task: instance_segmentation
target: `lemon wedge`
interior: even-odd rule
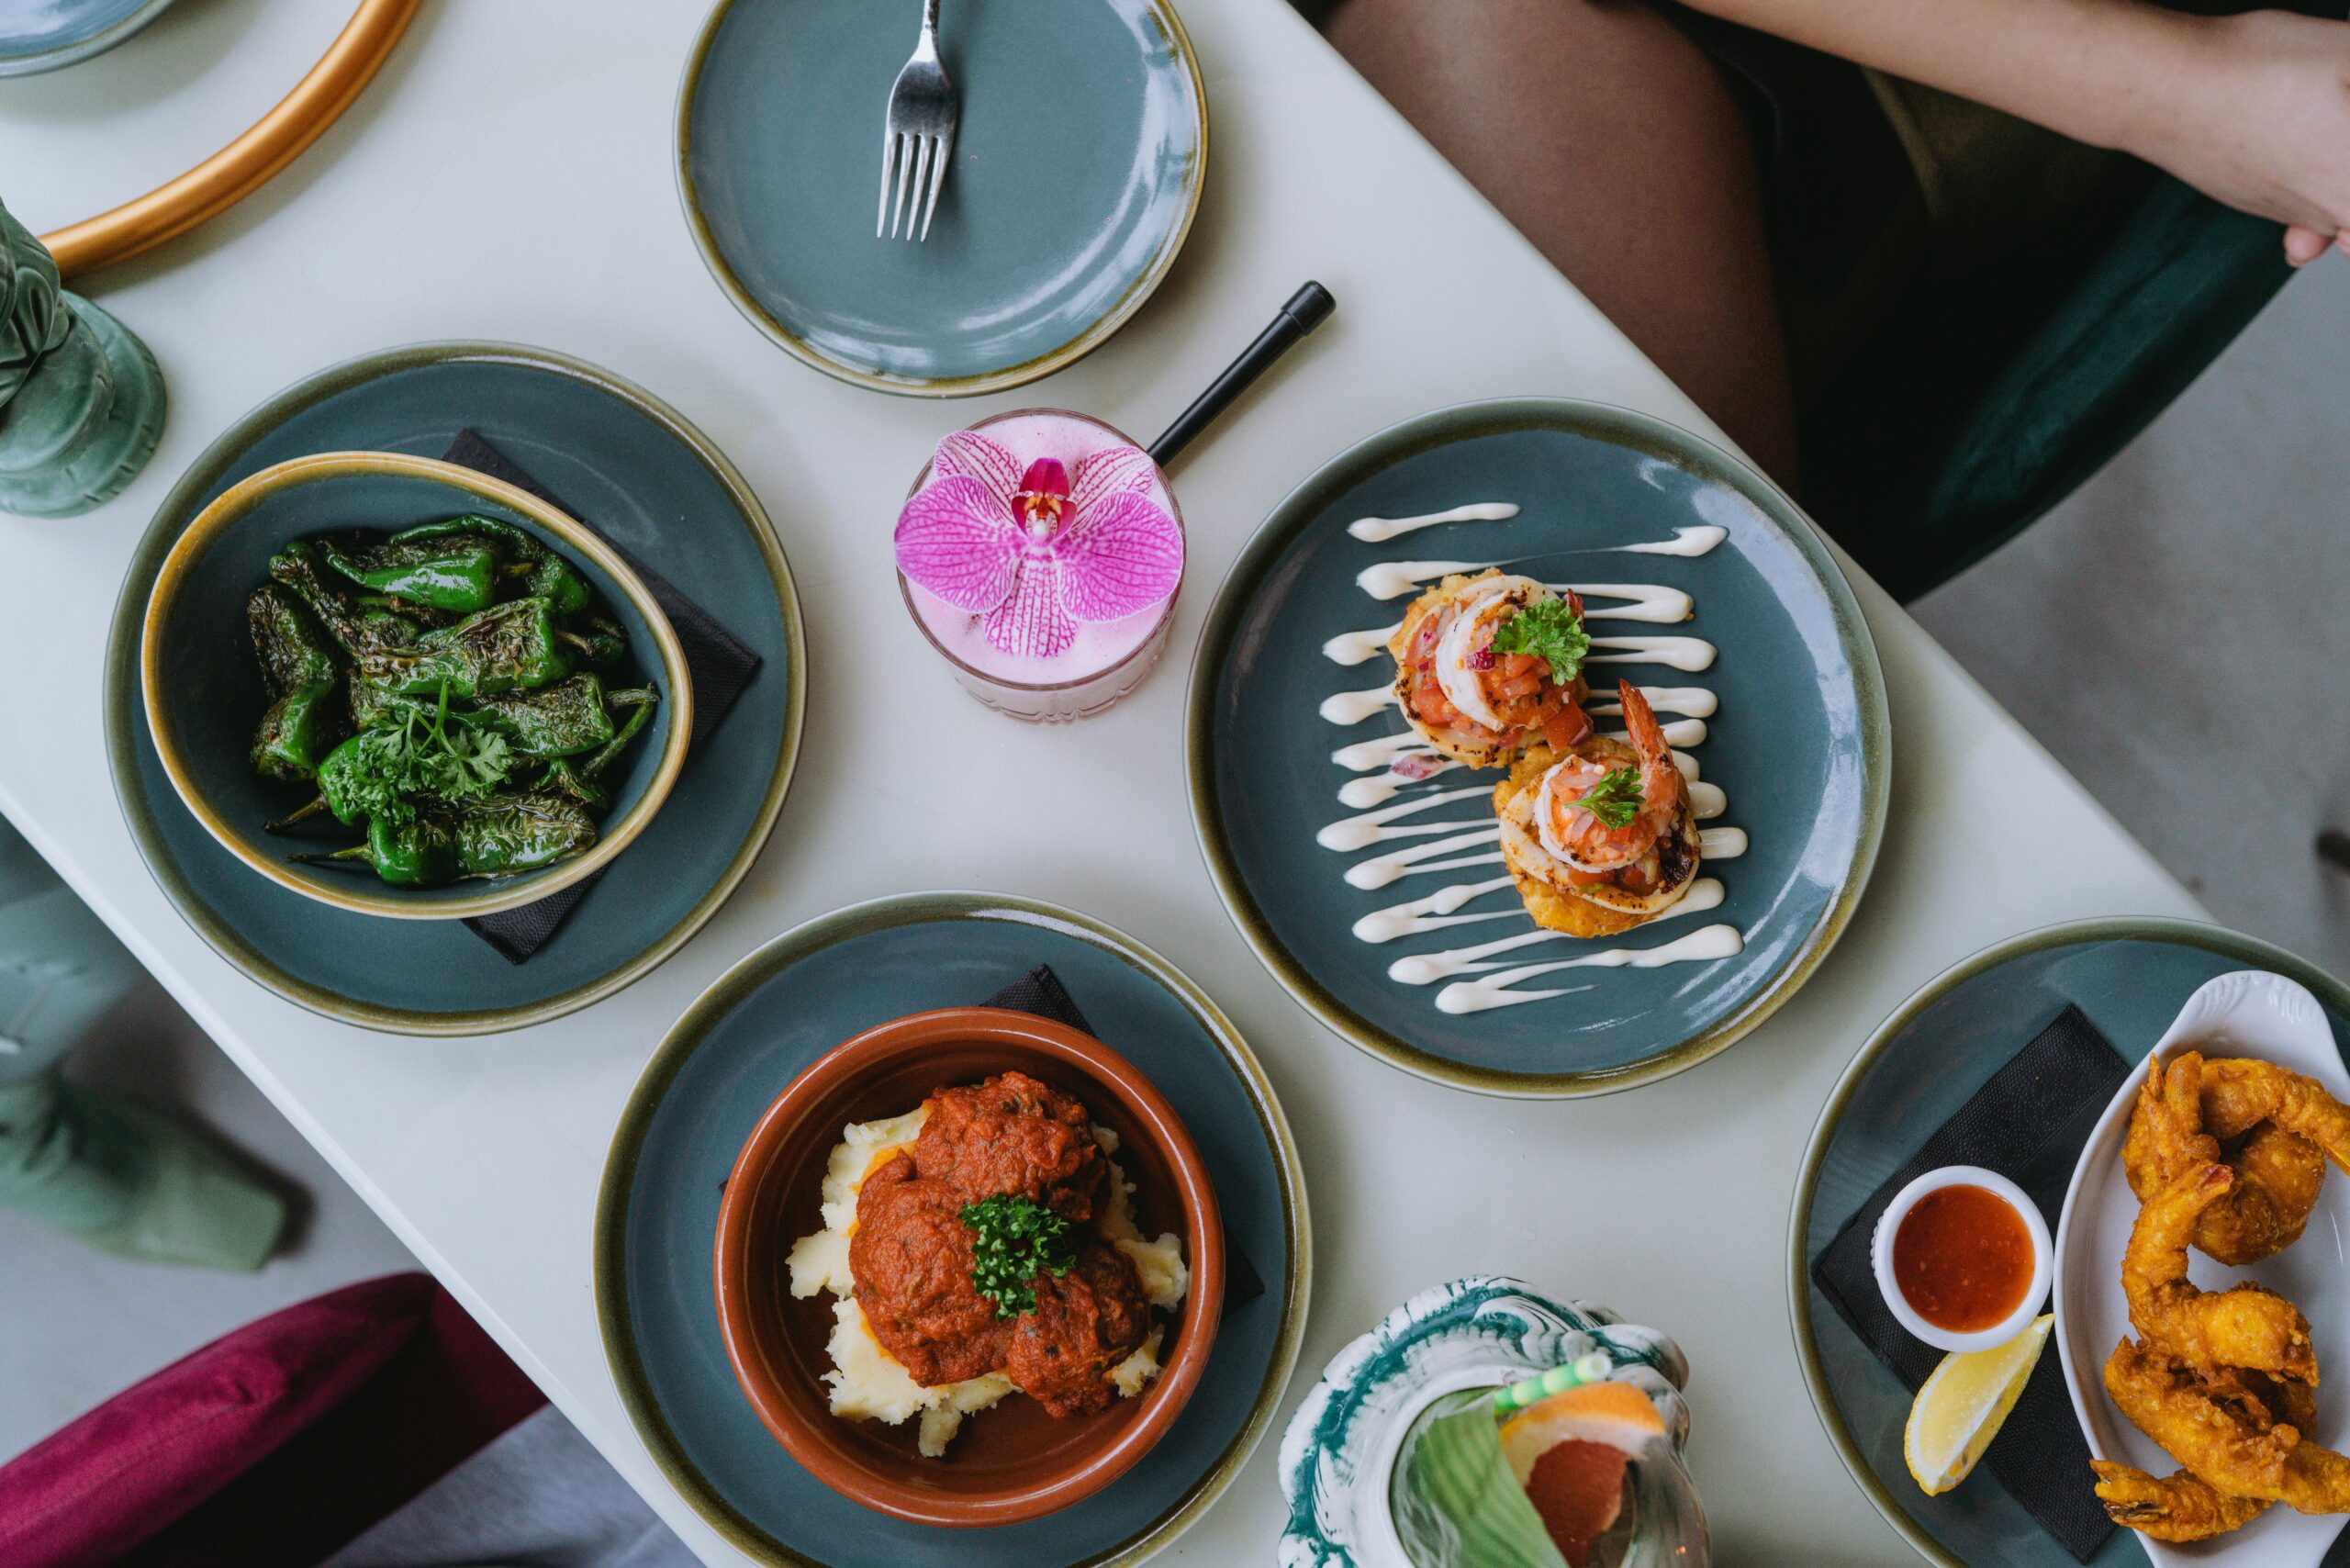
[[[2045,1347],[2054,1322],[2052,1315],[2042,1315],[2009,1342],[1989,1350],[1948,1355],[1919,1388],[1905,1429],[1904,1456],[1912,1477],[1928,1495],[1936,1495],[1954,1488],[1971,1472],[2015,1405]]]

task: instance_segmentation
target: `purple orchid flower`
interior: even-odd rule
[[[908,579],[958,610],[985,616],[984,633],[990,645],[1013,655],[1051,658],[1074,643],[1080,624],[1113,622],[1147,610],[1174,593],[1182,574],[1184,542],[1179,523],[1148,498],[1157,472],[1149,454],[1131,446],[1105,447],[1078,459],[1073,476],[1058,459],[1040,458],[1023,470],[1013,454],[983,435],[967,430],[946,438],[936,451],[930,482],[907,502],[895,530],[896,561]]]

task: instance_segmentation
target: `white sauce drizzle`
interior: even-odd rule
[[[1337,791],[1340,803],[1358,813],[1322,827],[1316,842],[1337,852],[1352,852],[1403,837],[1416,842],[1358,861],[1344,873],[1350,887],[1382,888],[1406,876],[1501,863],[1499,822],[1403,823],[1422,811],[1487,793],[1485,787],[1419,788],[1457,767],[1413,730],[1340,746],[1330,755],[1337,767],[1375,777],[1349,779]],[[1607,947],[1555,961],[1504,969],[1494,957],[1566,936],[1539,927],[1499,940],[1394,960],[1388,974],[1401,984],[1424,985],[1466,974],[1479,977],[1446,985],[1435,999],[1438,1010],[1455,1015],[1568,995],[1590,987],[1518,991],[1518,983],[1570,968],[1651,968],[1732,957],[1743,950],[1743,935],[1730,924],[1715,923],[1657,947]],[[1355,922],[1353,935],[1371,944],[1525,914],[1518,902],[1487,912],[1459,913],[1474,901],[1514,888],[1511,876],[1449,884],[1427,895],[1372,912]],[[1706,743],[1719,699],[1705,687],[1641,687],[1652,708],[1677,718],[1662,728],[1684,777],[1692,816],[1707,822],[1727,812],[1728,798],[1718,787],[1700,781],[1697,761],[1684,750]],[[1585,618],[1673,625],[1694,615],[1695,602],[1687,592],[1660,585],[1552,583],[1548,588],[1605,602],[1585,608]],[[1588,664],[1656,664],[1688,673],[1710,669],[1719,654],[1711,642],[1689,636],[1629,635],[1594,638]],[[1506,561],[1410,560],[1378,563],[1357,574],[1358,587],[1377,600],[1396,599],[1439,577],[1510,565]],[[1519,514],[1515,503],[1480,503],[1412,518],[1359,518],[1348,530],[1357,539],[1374,543],[1443,523],[1501,521]],[[1392,685],[1332,694],[1320,704],[1321,717],[1336,725],[1355,725],[1398,703]],[[1676,527],[1673,540],[1609,547],[1619,553],[1686,558],[1704,556],[1728,539],[1728,527]],[[1362,664],[1383,653],[1403,622],[1334,635],[1322,645],[1323,655],[1344,667]],[[1658,922],[1719,909],[1727,894],[1720,879],[1702,876]],[[1748,834],[1738,827],[1701,828],[1700,855],[1704,861],[1733,860],[1748,852]],[[1610,693],[1584,705],[1595,716],[1621,715],[1622,704]]]
[[[1435,1002],[1439,1011],[1452,1014],[1464,1014],[1568,994],[1564,990],[1518,991],[1511,989],[1516,982],[1570,968],[1658,968],[1680,962],[1718,960],[1736,956],[1744,948],[1742,935],[1734,925],[1718,924],[1703,927],[1661,947],[1644,949],[1613,948],[1545,964],[1532,965],[1469,981],[1456,981],[1439,992]]]
[[[1438,864],[1425,864],[1437,857],[1477,846],[1499,843],[1500,823],[1495,820],[1454,836],[1406,847],[1358,862],[1344,874],[1350,886],[1364,890],[1382,888],[1408,874],[1479,864],[1500,863],[1500,851]]]
[[[1595,637],[1590,641],[1593,650],[1617,650],[1604,654],[1595,651],[1586,656],[1586,664],[1657,663],[1692,674],[1711,667],[1718,652],[1713,644],[1694,637],[1657,636],[1631,636],[1628,637]]]
[[[1494,956],[1554,940],[1576,940],[1564,933],[1539,927],[1520,935],[1464,947],[1398,958],[1389,967],[1389,977],[1403,984],[1419,986],[1460,975],[1484,973],[1505,967],[1491,960]],[[1686,895],[1650,924],[1716,910],[1725,901],[1725,888],[1718,879],[1703,876],[1692,883]]]
[[[1673,541],[1640,543],[1616,547],[1619,552],[1694,558],[1708,554],[1728,537],[1729,529],[1717,525],[1676,527]]]
[[[1416,732],[1407,731],[1340,747],[1332,754],[1332,762],[1357,772],[1390,766],[1395,760],[1405,756],[1436,756],[1436,752]]]
[[[1357,691],[1336,693],[1324,700],[1319,709],[1320,716],[1333,724],[1348,725],[1360,723],[1385,707],[1396,704],[1398,700],[1392,687],[1383,686]]]
[[[1316,842],[1327,849],[1348,852],[1393,838],[1441,833],[1476,825],[1469,821],[1399,827],[1388,825],[1394,821],[1440,804],[1491,794],[1486,787],[1475,786],[1441,791],[1328,823],[1316,834]]]
[[[1427,766],[1427,771],[1416,778],[1391,770],[1372,778],[1349,779],[1337,792],[1341,804],[1359,810],[1382,804],[1407,788],[1424,782],[1434,775],[1457,768],[1459,764],[1447,760]]]
[[[1367,943],[1379,944],[1458,924],[1513,916],[1522,913],[1522,906],[1515,903],[1507,908],[1484,914],[1459,915],[1452,913],[1478,897],[1514,886],[1514,879],[1506,875],[1480,882],[1450,885],[1423,898],[1376,911],[1360,918],[1352,928],[1354,935]]]
[[[1398,519],[1367,517],[1356,520],[1346,530],[1355,539],[1374,543],[1382,542],[1425,528],[1455,521],[1503,521],[1518,516],[1521,507],[1513,503],[1477,503],[1435,513]]]

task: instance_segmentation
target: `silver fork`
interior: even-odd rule
[[[909,240],[925,241],[953,149],[958,112],[956,94],[940,61],[936,37],[939,0],[924,0],[921,33],[913,53],[896,79],[889,102],[885,126],[884,163],[876,237],[896,236],[901,224]]]

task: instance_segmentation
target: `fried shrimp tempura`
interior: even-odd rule
[[[2273,1256],[2300,1238],[2322,1191],[2326,1159],[2315,1144],[2266,1120],[2238,1127],[2225,1148],[2207,1128],[2204,1058],[2190,1050],[2167,1066],[2150,1062],[2123,1147],[2123,1166],[2133,1193],[2143,1202],[2194,1165],[2223,1161],[2237,1174],[2232,1189],[2205,1210],[2197,1222],[2192,1243],[2206,1255],[2232,1266],[2248,1265]]]
[[[2269,1506],[2266,1499],[2242,1497],[2224,1493],[2184,1468],[2163,1479],[2120,1462],[2092,1460],[2092,1467],[2099,1478],[2095,1491],[2113,1521],[2158,1540],[2177,1543],[2200,1540],[2241,1528]]]
[[[2350,1108],[2333,1097],[2318,1081],[2265,1061],[2244,1058],[2219,1058],[2203,1062],[2201,1103],[2207,1132],[2223,1139],[2249,1130],[2255,1124],[2266,1120],[2311,1142],[2337,1167],[2350,1172]]]
[[[2187,1249],[2199,1214],[2232,1187],[2235,1176],[2225,1165],[2212,1163],[2195,1168],[2143,1204],[2122,1260],[2121,1279],[2132,1325],[2143,1338],[2201,1372],[2242,1367],[2315,1384],[2319,1374],[2306,1318],[2291,1302],[2249,1283],[2221,1293],[2206,1293],[2188,1281]]]
[[[2132,1423],[2196,1476],[2235,1496],[2273,1500],[2284,1495],[2287,1458],[2300,1443],[2300,1428],[2274,1419],[2268,1406],[2239,1379],[2225,1373],[2203,1375],[2162,1351],[2124,1338],[2105,1364],[2102,1380],[2117,1406]]]

